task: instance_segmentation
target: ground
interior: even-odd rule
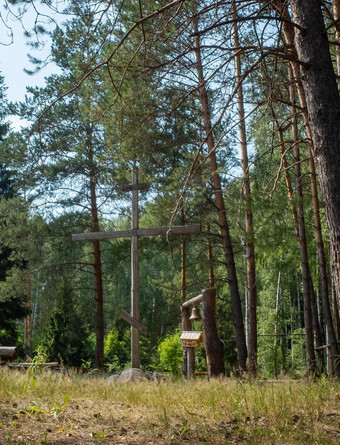
[[[96,379],[76,376],[58,376],[49,374],[39,377],[32,387],[27,388],[27,376],[0,371],[0,445],[92,445],[113,444],[117,445],[242,444],[306,444],[340,444],[340,383],[326,380],[314,382],[287,382],[279,383],[241,382],[234,379],[225,379],[213,381],[146,383],[109,383],[103,378]]]

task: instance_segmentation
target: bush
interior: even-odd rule
[[[104,358],[105,366],[109,372],[121,372],[129,361],[130,350],[129,331],[126,331],[121,339],[119,332],[114,326],[108,334],[105,339],[104,344]]]
[[[178,377],[181,373],[181,368],[183,359],[183,355],[181,342],[180,337],[180,331],[168,336],[160,343],[158,349],[160,364],[160,370],[163,372],[168,372]]]

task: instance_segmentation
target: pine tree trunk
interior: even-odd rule
[[[290,96],[290,100],[292,104],[291,111],[292,138],[294,146],[295,179],[297,200],[296,208],[297,218],[298,240],[301,258],[301,264],[303,288],[304,300],[304,314],[305,330],[306,346],[308,365],[308,372],[313,375],[316,371],[315,353],[313,337],[312,288],[312,282],[308,259],[307,244],[307,237],[305,227],[305,223],[303,201],[302,176],[301,171],[298,127],[296,113],[294,105],[296,103],[295,94],[295,89],[291,83],[289,87]],[[317,325],[315,319],[314,325]]]
[[[340,0],[333,0],[333,8],[334,22],[337,23],[335,28],[335,38],[336,44],[335,48],[336,52],[337,70],[338,80],[337,78],[338,86],[339,90],[340,88],[340,23],[336,21],[338,21],[340,17]]]
[[[102,270],[100,241],[96,239],[93,243],[93,251],[94,263],[93,261],[95,284],[95,303],[96,325],[96,350],[95,365],[97,369],[102,369],[104,365],[104,319],[103,296]],[[89,180],[91,208],[91,219],[92,217],[91,229],[94,233],[99,231],[99,225],[96,190],[96,179],[93,167],[93,158],[90,138],[89,136],[88,147],[88,152],[90,168],[89,171]]]
[[[181,241],[181,306],[185,302],[186,298],[186,243],[183,238]],[[190,309],[181,307],[182,331],[189,331],[193,328],[191,326],[190,315]],[[182,372],[184,376],[187,376],[188,361],[187,352],[186,348],[183,348],[183,359]]]
[[[243,88],[241,80],[242,72],[240,53],[240,46],[238,34],[238,25],[235,19],[233,23],[233,33],[235,52],[235,68],[237,87],[239,124],[240,144],[242,164],[243,182],[243,195],[246,206],[246,237],[245,242],[246,250],[247,280],[248,340],[248,370],[249,374],[255,376],[257,368],[257,300],[256,279],[254,234],[252,204],[247,145],[243,92]],[[231,4],[232,8],[232,18],[237,19],[235,4],[236,1],[232,0]]]
[[[321,348],[324,344],[320,325],[319,320],[319,313],[317,303],[317,298],[315,292],[313,282],[310,276],[310,289],[311,305],[312,321],[313,329],[315,337],[315,348],[317,356],[318,368],[319,373],[323,374],[326,370],[323,351]]]
[[[276,296],[275,313],[274,340],[274,377],[276,377],[278,373],[277,370],[277,339],[279,319],[279,307],[280,303],[281,285],[281,271],[279,271],[278,276],[277,285]]]
[[[304,317],[306,344],[308,365],[308,373],[315,373],[315,358],[313,338],[313,325],[311,301],[312,283],[308,261],[307,250],[307,246],[303,208],[302,203],[303,195],[300,180],[301,176],[300,167],[300,160],[297,139],[297,129],[295,125],[295,118],[293,118],[292,127],[295,128],[293,135],[293,142],[295,142],[294,155],[295,166],[296,188],[298,199],[296,206],[293,200],[293,191],[289,174],[288,165],[286,158],[284,143],[283,131],[278,125],[278,131],[282,157],[282,162],[284,169],[285,180],[292,214],[294,223],[296,237],[298,242],[301,260],[301,265],[303,284],[304,306]]]
[[[220,176],[218,172],[218,166],[215,151],[215,146],[210,115],[208,96],[206,91],[200,49],[200,44],[199,37],[195,36],[195,43],[196,66],[198,74],[200,98],[204,122],[204,127],[208,149],[215,201],[218,217],[218,222],[220,229],[228,276],[228,281],[231,297],[231,304],[233,321],[235,334],[239,369],[243,372],[247,370],[247,351],[242,310],[235,265],[233,249],[226,212]],[[197,18],[194,23],[194,32],[198,31]]]
[[[339,356],[339,352],[330,303],[330,298],[327,273],[326,257],[322,235],[318,195],[316,181],[312,132],[310,126],[308,117],[307,106],[304,88],[300,78],[300,70],[298,62],[291,61],[290,64],[297,87],[304,122],[307,136],[311,142],[308,144],[309,162],[309,167],[311,178],[311,183],[314,221],[315,225],[315,234],[317,245],[319,266],[320,270],[321,282],[322,301],[324,312],[328,338],[331,354],[334,360]],[[290,55],[297,61],[298,57],[295,46],[295,30],[291,22],[290,14],[285,1],[279,0],[275,0],[274,4],[281,16],[287,21],[283,23],[283,31]],[[335,374],[340,377],[340,361],[336,361]],[[333,0],[337,5],[334,15],[339,14],[339,0]]]
[[[26,354],[30,356],[32,353],[32,302],[31,281],[31,277],[30,272],[27,264],[27,268],[25,271],[25,280],[26,300],[25,305],[28,312],[24,320],[24,349]]]
[[[333,253],[332,264],[335,286],[335,290],[338,302],[340,297],[340,164],[340,99],[335,74],[333,69],[327,36],[323,19],[320,0],[291,0],[293,21],[303,28],[303,32],[296,30],[295,35],[295,44],[299,60],[304,63],[300,69],[305,93],[313,143],[316,166],[318,171],[320,184],[326,211],[326,217]]]
[[[210,232],[210,224],[207,224],[206,228],[208,236],[208,245],[207,243],[208,250],[207,254],[209,265],[209,288],[214,288],[215,286],[215,277],[213,263],[213,254],[212,250],[211,237],[209,236]]]

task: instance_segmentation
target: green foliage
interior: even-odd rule
[[[180,332],[175,332],[174,334],[168,335],[165,339],[161,341],[158,348],[159,356],[159,360],[160,370],[163,371],[168,372],[175,376],[179,376],[181,372],[181,368],[183,359],[183,351],[180,339]]]
[[[27,208],[21,198],[13,195],[12,183],[10,176],[6,176],[5,171],[0,165],[0,245],[0,343],[9,345],[18,343],[20,332],[20,326],[18,321],[26,316],[29,313],[25,306],[27,295],[28,272],[27,267],[29,252],[29,244],[28,235],[29,229]]]
[[[70,398],[70,394],[66,394],[66,396],[65,396],[62,404],[52,403],[52,407],[51,410],[55,418],[56,417],[57,417],[64,412],[67,406],[68,402]]]
[[[75,302],[72,288],[66,282],[61,282],[60,299],[53,313],[50,318],[46,331],[45,338],[43,338],[41,344],[44,349],[46,354],[51,361],[57,361],[69,366],[74,366],[78,367],[82,366],[82,362],[93,358],[93,347],[89,333],[88,327],[83,323],[81,315],[75,306]]]
[[[104,358],[105,366],[109,372],[119,373],[125,368],[130,358],[130,338],[129,331],[125,331],[125,332],[122,336],[114,326],[108,334],[105,339],[104,344]]]
[[[25,391],[27,391],[34,390],[36,385],[37,375],[41,375],[42,373],[42,366],[45,362],[46,364],[47,356],[43,351],[41,347],[39,347],[35,352],[35,354],[32,359],[31,364],[28,368],[26,372],[26,378]]]

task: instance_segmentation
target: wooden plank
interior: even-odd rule
[[[134,236],[156,236],[165,235],[169,236],[182,234],[186,234],[201,233],[201,225],[197,224],[190,225],[182,226],[164,227],[154,228],[132,229],[120,231],[102,232],[93,232],[78,234],[72,234],[72,241],[79,241],[112,239],[123,238],[130,238]]]
[[[144,191],[149,189],[150,185],[149,183],[139,183],[138,181],[138,184],[126,185],[124,185],[120,187],[119,188],[120,191],[125,192],[133,191],[135,190]]]
[[[136,328],[143,334],[146,336],[147,336],[147,328],[143,324],[136,320],[127,313],[126,311],[122,310],[121,311],[121,317],[131,325]]]
[[[183,303],[182,306],[184,308],[189,308],[189,307],[197,305],[201,303],[202,301],[203,295],[201,294]]]
[[[13,367],[24,368],[28,368],[32,366],[47,368],[55,368],[59,366],[58,362],[45,362],[39,363],[25,362],[23,363],[12,363],[8,366]]]

